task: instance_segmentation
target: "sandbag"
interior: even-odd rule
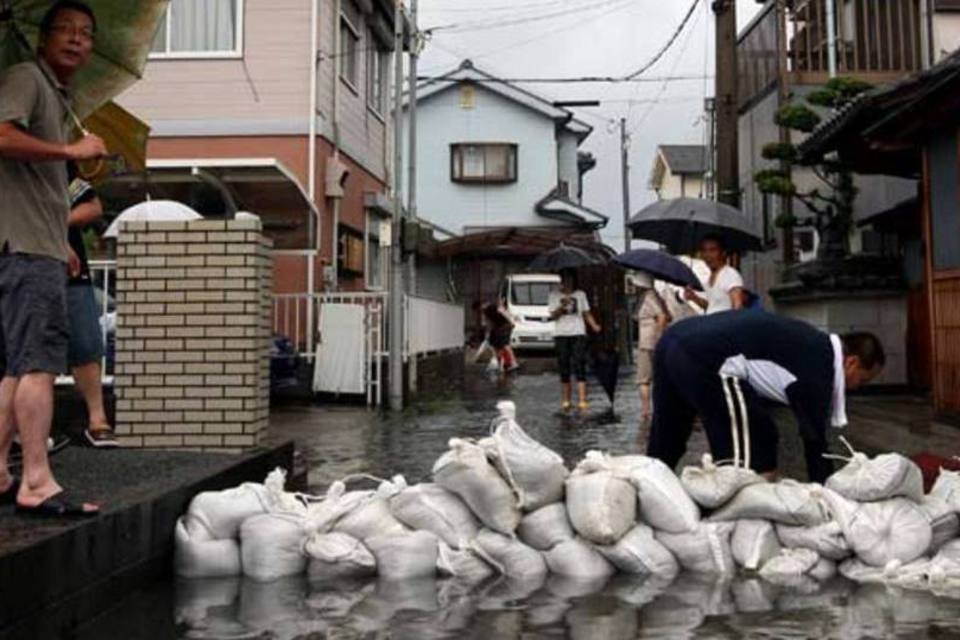
[[[701,467],[687,466],[681,472],[680,481],[687,494],[700,506],[709,509],[716,509],[727,503],[741,488],[766,481],[752,469],[729,465],[722,466],[715,464],[710,454],[703,454],[701,461]]]
[[[203,528],[211,539],[222,540],[238,538],[240,525],[250,517],[267,513],[270,507],[265,486],[255,483],[245,483],[232,489],[199,493],[192,499],[187,511],[186,525],[191,538],[196,538],[199,534],[199,528]]]
[[[778,537],[782,545],[789,548],[806,548],[815,551],[822,557],[834,560],[842,560],[848,557],[853,553],[843,534],[842,528],[838,522],[832,520],[824,524],[811,527],[777,524],[775,526]]]
[[[730,545],[730,540],[735,524],[730,522],[701,522],[694,531],[680,534],[665,532],[656,532],[655,536],[677,559],[682,568],[692,572],[726,575],[732,575],[736,569]]]
[[[433,476],[435,483],[459,496],[486,527],[507,535],[513,535],[522,516],[512,489],[489,462],[483,448],[466,440],[452,439],[449,444],[450,450],[438,459],[433,468]]]
[[[635,488],[639,502],[639,518],[655,529],[675,533],[682,533],[694,530],[701,519],[699,509],[687,493],[673,471],[663,462],[655,458],[634,455],[616,457],[609,459],[613,468],[627,477]]]
[[[824,486],[850,500],[861,502],[877,501],[897,497],[905,497],[919,503],[924,496],[922,472],[916,464],[904,456],[896,453],[887,453],[871,458],[862,453],[855,451],[845,439],[841,437],[841,441],[847,446],[851,454],[847,464],[828,478]]]
[[[758,574],[763,578],[776,584],[780,581],[787,580],[805,575],[817,565],[820,559],[819,555],[814,551],[807,549],[782,549],[780,553],[766,561],[760,569]]]
[[[467,584],[476,584],[494,575],[495,569],[485,561],[474,551],[470,549],[454,549],[441,540],[438,547],[437,569],[440,575],[452,577]]]
[[[232,538],[214,541],[204,527],[195,528],[196,533],[191,535],[185,522],[191,516],[184,516],[177,520],[174,533],[175,547],[174,567],[176,575],[188,578],[210,578],[238,576],[242,573],[240,546],[236,540]]]
[[[544,553],[544,558],[551,573],[555,575],[581,579],[594,579],[610,577],[615,571],[614,567],[594,548],[580,539],[575,538],[561,543]]]
[[[435,576],[437,570],[438,554],[438,540],[436,536],[426,531],[415,531],[374,536],[363,541],[376,559],[378,576],[386,580],[405,580]]]
[[[920,505],[922,511],[927,515],[932,531],[931,543],[927,553],[931,555],[935,553],[946,543],[956,538],[960,532],[960,517],[945,500],[931,495],[925,496]]]
[[[653,530],[644,524],[637,524],[614,545],[596,547],[599,552],[620,571],[628,574],[643,575],[647,574],[669,578],[675,576],[679,570],[679,564],[671,551],[655,538]]]
[[[303,573],[306,569],[308,561],[302,550],[305,534],[303,518],[289,514],[264,514],[249,518],[243,522],[240,528],[242,566],[244,575],[257,581],[266,582]]]
[[[917,584],[923,581],[928,573],[930,562],[925,558],[921,558],[908,563],[902,563],[897,560],[893,560],[882,566],[871,565],[858,558],[850,558],[839,565],[838,570],[840,574],[849,580],[864,584],[885,584],[896,585]]]
[[[361,541],[365,541],[372,536],[399,535],[408,531],[406,527],[392,515],[390,508],[389,500],[406,489],[406,482],[402,476],[395,476],[391,481],[383,480],[372,494],[368,494],[351,509],[344,509],[342,514],[337,517],[333,525],[333,531],[349,535]]]
[[[743,519],[759,519],[794,525],[813,526],[825,523],[829,520],[829,513],[822,499],[822,488],[818,485],[801,483],[791,480],[782,480],[775,483],[766,482],[749,485],[743,488],[725,505],[710,517],[710,521],[731,521]]]
[[[769,521],[744,519],[737,521],[731,539],[731,548],[734,559],[738,565],[748,570],[756,571],[781,552],[781,545],[773,525]]]
[[[929,549],[932,539],[932,530],[928,517],[917,504],[906,498],[896,498],[875,502],[858,503],[850,501],[830,490],[825,490],[824,495],[851,548],[863,562],[876,567],[883,567],[894,560],[904,564],[919,558]]]
[[[546,576],[548,569],[542,553],[523,543],[518,540],[488,529],[481,529],[471,546],[480,556],[494,567],[500,574],[510,578],[522,580],[541,580]]]
[[[941,468],[938,476],[931,490],[929,495],[944,500],[955,512],[960,513],[960,472],[948,470]]]
[[[496,405],[502,416],[494,422],[495,428],[489,441],[491,446],[485,448],[503,477],[516,493],[519,507],[526,511],[533,511],[543,506],[561,501],[564,493],[564,483],[569,473],[564,464],[563,458],[531,437],[515,422],[516,410],[514,402],[503,401]]]
[[[615,543],[632,527],[636,520],[637,502],[636,492],[633,486],[627,481],[615,476],[612,471],[597,471],[592,473],[574,474],[566,481],[566,505],[570,521],[575,531],[581,536],[594,543],[607,545]]]
[[[343,533],[318,533],[307,539],[303,546],[303,551],[308,559],[308,576],[314,580],[328,580],[341,578],[370,576],[376,574],[376,562],[373,555],[360,540]]]
[[[566,506],[562,502],[546,506],[525,515],[521,521],[517,532],[519,537],[523,542],[540,551],[548,551],[558,544],[573,539],[575,534],[569,519]]]
[[[389,500],[390,511],[399,522],[415,530],[426,530],[438,536],[441,540],[454,549],[464,548],[476,535],[479,529],[479,521],[459,497],[436,484],[422,483],[405,489]]]
[[[927,574],[930,586],[938,588],[960,586],[960,540],[954,540],[943,545],[934,557],[930,561]]]
[[[836,561],[826,558],[820,557],[817,563],[808,571],[807,575],[822,583],[828,581],[837,575],[837,565]]]

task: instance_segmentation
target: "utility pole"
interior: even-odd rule
[[[410,11],[411,35],[409,49],[408,104],[408,126],[407,133],[408,157],[407,218],[412,223],[416,223],[417,217],[417,83],[420,36],[418,25],[418,0],[410,0]],[[408,254],[406,268],[406,292],[410,295],[415,295],[417,291],[416,271],[417,267],[417,251],[412,251]],[[409,385],[412,392],[416,389],[418,370],[416,356],[409,357]]]
[[[631,232],[629,228],[629,219],[631,214],[630,207],[629,178],[629,164],[628,153],[629,137],[626,130],[626,118],[620,118],[620,127],[621,159],[622,189],[623,223],[624,241],[624,251],[631,251]]]
[[[392,411],[403,411],[404,405],[403,365],[404,317],[404,273],[402,231],[403,227],[402,172],[403,150],[402,126],[403,122],[402,97],[403,91],[403,52],[404,21],[402,0],[396,0],[394,24],[394,110],[393,115],[394,137],[393,186],[393,211],[391,249],[391,262],[389,296],[389,406]]]
[[[716,116],[715,99],[711,97],[705,99],[704,109],[705,109],[707,129],[706,142],[706,156],[705,191],[704,198],[715,202],[716,198],[715,180],[716,164],[715,158]]]
[[[717,162],[716,179],[717,201],[739,208],[740,204],[738,132],[737,28],[736,13],[736,0],[714,0],[712,7],[716,20],[716,85],[715,89],[717,121],[716,126]]]

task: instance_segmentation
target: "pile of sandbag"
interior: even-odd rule
[[[590,450],[571,473],[560,456],[532,438],[517,424],[514,404],[502,401],[488,437],[478,440],[455,438],[433,466],[431,481],[410,486],[402,475],[386,480],[358,474],[333,483],[322,497],[286,493],[282,471],[273,471],[263,484],[248,483],[234,489],[197,495],[175,529],[177,574],[188,577],[215,577],[243,574],[261,582],[306,573],[313,581],[377,575],[391,581],[441,575],[473,585],[495,575],[533,584],[550,574],[587,580],[604,580],[616,572],[672,579],[681,571],[724,577],[744,569],[775,585],[810,588],[840,573],[853,580],[934,589],[960,588],[960,473],[943,472],[929,495],[924,495],[920,469],[906,457],[890,453],[871,458],[850,448],[845,464],[823,486],[786,479],[771,483],[751,470],[703,457],[700,465],[685,467],[679,476],[657,459],[636,455],[617,456]],[[372,480],[374,488],[355,488]]]

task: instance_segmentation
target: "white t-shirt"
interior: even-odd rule
[[[567,304],[563,314],[555,320],[555,337],[566,337],[586,335],[586,328],[583,314],[591,310],[586,294],[581,290],[577,290],[569,294],[565,294],[559,291],[553,291],[549,294],[548,307],[551,314],[561,308],[563,302],[567,299]]]
[[[706,314],[712,314],[733,309],[733,305],[729,295],[731,290],[744,287],[743,279],[737,270],[725,264],[716,275],[713,286],[711,286],[709,277],[702,282],[706,299],[708,303]]]

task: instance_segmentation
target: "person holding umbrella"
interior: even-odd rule
[[[548,299],[548,307],[551,320],[555,321],[555,339],[562,390],[562,410],[569,411],[572,407],[572,378],[577,378],[578,408],[582,411],[589,409],[586,392],[587,329],[599,334],[601,328],[592,315],[587,295],[577,287],[576,272],[573,268],[561,269],[561,283],[560,290],[551,292]]]
[[[684,289],[684,298],[702,308],[707,315],[724,311],[738,310],[744,307],[745,292],[743,278],[737,270],[728,264],[728,255],[723,239],[718,235],[706,235],[700,243],[700,256],[710,269],[710,274],[707,281],[703,283],[704,295],[700,296],[689,286]]]
[[[68,194],[67,161],[97,159],[108,154],[101,139],[90,134],[71,144],[67,142],[67,110],[64,97],[71,79],[92,57],[97,24],[93,11],[81,2],[62,0],[53,4],[41,23],[38,60],[14,65],[0,72],[0,226],[0,367],[4,373],[0,388],[0,503],[16,503],[17,510],[28,514],[50,516],[90,516],[99,512],[98,505],[75,502],[55,480],[48,461],[47,442],[52,422],[54,378],[66,368],[68,334],[66,309]],[[8,472],[7,460],[14,433],[14,415],[23,450],[23,478],[19,481]]]
[[[657,343],[672,319],[664,301],[654,287],[653,279],[648,273],[640,272],[633,275],[634,286],[639,290],[638,321],[638,346],[636,356],[637,380],[640,388],[642,420],[646,421],[651,415],[651,390],[653,379],[653,354]]]

